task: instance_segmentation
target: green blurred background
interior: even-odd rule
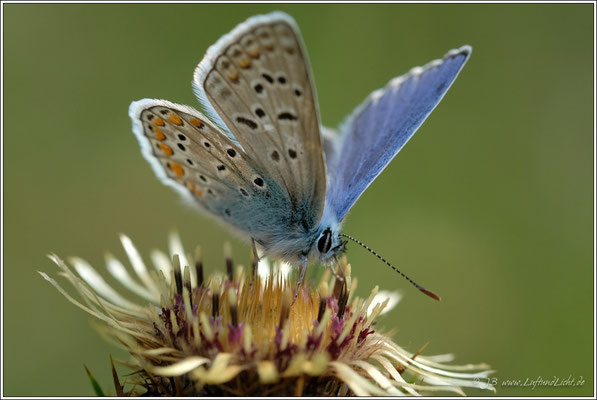
[[[214,223],[184,207],[173,191],[159,183],[139,151],[127,113],[130,101],[152,96],[197,106],[190,84],[193,70],[210,44],[251,15],[279,9],[294,15],[303,32],[317,86],[323,124],[335,127],[366,95],[394,77],[468,42],[474,49],[471,59],[442,103],[406,147],[362,197],[349,215],[344,231],[363,240],[419,282],[439,293],[444,301],[437,303],[415,291],[407,282],[362,249],[349,244],[349,258],[359,282],[358,294],[365,295],[377,284],[386,289],[401,289],[405,297],[397,309],[382,318],[381,326],[398,329],[394,340],[413,352],[429,341],[426,354],[455,353],[457,363],[488,362],[497,372],[497,395],[592,395],[593,389],[593,5],[26,5],[4,4],[4,385],[4,395],[93,395],[82,365],[86,363],[106,390],[110,388],[109,354],[125,359],[125,354],[103,341],[90,325],[92,318],[69,303],[35,272],[41,270],[56,276],[57,267],[44,256],[52,250],[62,257],[79,255],[103,270],[103,252],[110,250],[124,260],[117,233],[127,233],[145,256],[155,247],[165,249],[168,230],[178,229],[187,247],[203,244],[209,269],[223,269],[222,242],[231,239],[237,260],[246,264],[250,249]],[[554,377],[584,379],[579,387],[501,387],[502,380],[549,379]],[[474,390],[468,394],[490,395]]]

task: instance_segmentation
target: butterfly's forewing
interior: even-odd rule
[[[216,122],[223,123],[258,169],[279,183],[288,193],[290,218],[297,218],[306,230],[316,227],[323,211],[326,183],[316,99],[305,51],[298,30],[292,18],[282,13],[273,13],[268,15],[253,17],[238,26],[209,49],[207,54],[196,70],[193,84],[195,92],[204,106],[215,118]]]
[[[175,104],[162,100],[145,99],[131,104],[129,113],[133,121],[133,130],[139,141],[145,158],[149,161],[158,177],[166,184],[173,187],[187,199],[200,206],[200,208],[241,230],[260,234],[259,222],[271,217],[271,213],[255,208],[254,204],[264,198],[273,199],[280,196],[279,190],[269,185],[267,179],[258,173],[242,150],[203,115],[190,107]]]
[[[471,49],[468,45],[448,52],[443,59],[433,61],[422,67],[414,68],[407,74],[394,79],[384,88],[374,92],[356,109],[343,126],[339,138],[340,156],[330,165],[332,178],[326,199],[326,216],[329,212],[336,221],[341,221],[349,210],[364,191],[403,147],[443,97],[470,56]]]
[[[333,167],[336,163],[339,156],[340,150],[340,146],[338,138],[338,134],[336,130],[324,126],[320,126],[321,136],[322,134],[323,151],[325,156],[326,168],[326,172],[328,177],[327,182],[329,183],[332,177],[333,173]]]

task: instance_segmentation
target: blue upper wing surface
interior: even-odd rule
[[[443,97],[470,56],[471,49],[468,45],[446,53],[443,59],[435,60],[422,67],[413,68],[409,73],[394,79],[384,88],[373,92],[352,114],[343,125],[337,138],[335,156],[327,159],[330,181],[326,198],[326,216],[340,222],[359,197],[408,141]]]

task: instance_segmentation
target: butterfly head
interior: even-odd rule
[[[326,264],[332,261],[334,257],[335,257],[341,254],[345,251],[345,246],[347,242],[340,239],[338,232],[333,231],[329,226],[321,232],[316,241],[316,248],[319,254],[319,258],[322,263]]]

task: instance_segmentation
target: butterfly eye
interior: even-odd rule
[[[317,246],[320,253],[324,254],[328,252],[330,250],[332,242],[332,234],[330,229],[328,227],[323,233],[318,242]]]

